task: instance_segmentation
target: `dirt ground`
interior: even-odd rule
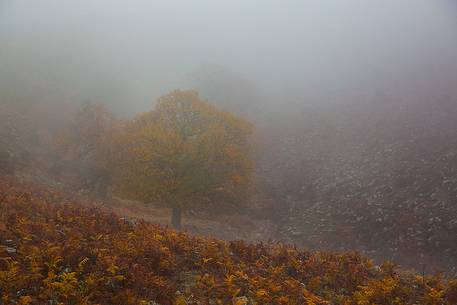
[[[195,213],[191,211],[183,213],[182,224],[182,229],[194,235],[200,235],[222,239],[229,240],[243,239],[249,241],[266,241],[274,238],[274,234],[275,228],[274,224],[267,220],[254,219],[246,215],[211,215],[204,213]],[[133,221],[141,219],[150,222],[168,226],[170,223],[171,213],[170,209],[147,205],[137,201],[123,200],[117,198],[102,203],[102,207],[108,211]]]

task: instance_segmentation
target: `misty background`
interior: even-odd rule
[[[148,109],[157,97],[177,87],[205,87],[198,73],[216,74],[216,78],[228,73],[252,82],[261,96],[260,100],[246,100],[242,103],[271,103],[275,104],[306,103],[332,103],[364,98],[377,93],[391,94],[400,97],[446,95],[455,96],[457,89],[457,6],[454,1],[407,1],[365,1],[357,0],[328,2],[291,0],[285,1],[137,1],[127,3],[123,1],[17,1],[1,0],[0,5],[0,82],[1,90],[21,99],[46,99],[60,101],[85,101],[111,103],[119,111],[126,111],[130,114]]]
[[[128,117],[153,108],[156,98],[176,88],[198,90],[202,96],[220,107],[247,117],[255,123],[256,194],[249,203],[248,215],[252,225],[240,224],[240,229],[226,238],[277,239],[316,249],[360,250],[377,259],[390,259],[410,267],[457,273],[457,3],[452,0],[387,0],[306,1],[302,0],[186,1],[119,1],[115,0],[51,1],[0,0],[0,142],[0,151],[5,148],[26,161],[32,155],[41,156],[21,164],[35,164],[34,176],[47,177],[53,170],[39,164],[57,163],[57,157],[48,152],[55,131],[72,121],[71,107],[88,102],[104,104],[121,116]],[[20,114],[28,112],[29,116],[6,115],[12,105],[21,105]],[[49,131],[38,133],[40,123]],[[219,230],[209,226],[211,233]]]

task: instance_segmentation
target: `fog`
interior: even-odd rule
[[[219,107],[247,117],[256,127],[253,138],[256,188],[246,210],[231,220],[223,218],[201,227],[201,222],[187,226],[198,233],[214,233],[220,238],[277,239],[315,249],[360,250],[377,259],[390,259],[416,269],[427,264],[430,270],[457,273],[457,125],[457,3],[453,0],[369,0],[323,1],[314,0],[156,1],[85,0],[79,1],[45,0],[39,1],[0,0],[0,170],[2,158],[17,161],[19,177],[39,177],[40,182],[61,186],[66,183],[79,191],[91,183],[95,166],[74,155],[70,161],[56,154],[55,144],[56,132],[77,130],[73,110],[83,103],[102,103],[124,119],[152,109],[157,98],[177,88],[198,90],[203,97]],[[11,105],[26,105],[15,112],[23,114],[27,108],[31,116],[8,115]],[[136,207],[136,213],[156,222],[155,213]],[[84,137],[79,135],[73,144],[84,144]],[[204,214],[205,221],[213,221],[213,215]],[[186,217],[195,221],[193,211]]]
[[[66,100],[89,100],[113,104],[118,109],[133,113],[150,108],[155,98],[176,87],[200,87],[205,85],[195,83],[195,73],[205,67],[227,70],[254,83],[270,103],[283,104],[292,99],[305,103],[351,100],[359,94],[380,92],[397,95],[429,96],[439,93],[455,96],[457,89],[457,41],[456,6],[454,1],[366,1],[356,0],[332,2],[291,0],[285,1],[137,1],[127,3],[123,1],[15,1],[1,0],[0,5],[0,75],[2,91],[31,100],[29,96],[59,101]],[[242,101],[246,103],[258,103],[263,101]]]

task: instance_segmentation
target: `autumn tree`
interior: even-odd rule
[[[249,178],[253,168],[253,163],[249,156],[249,147],[248,138],[254,128],[250,123],[228,112],[221,111],[201,99],[197,92],[176,90],[160,98],[154,110],[140,115],[125,126],[122,131],[111,138],[107,158],[110,162],[110,168],[113,174],[113,189],[121,196],[146,202],[163,204],[172,209],[172,225],[176,228],[180,228],[182,210],[221,203],[234,205],[242,201],[249,193]]]
[[[71,122],[56,135],[55,147],[62,160],[61,170],[64,172],[71,172],[71,176],[77,176],[73,179],[76,187],[88,190],[100,195],[105,195],[107,187],[109,183],[109,173],[99,159],[105,157],[101,153],[101,146],[105,137],[109,135],[120,123],[118,119],[104,106],[100,104],[86,103],[81,106],[76,112]],[[66,175],[61,173],[64,177]]]

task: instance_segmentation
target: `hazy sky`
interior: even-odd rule
[[[339,1],[305,0],[249,0],[229,1],[207,0],[180,1],[174,0],[159,1],[155,0],[119,1],[115,0],[53,1],[0,0],[0,88],[15,88],[57,98],[111,100],[118,104],[123,103],[136,110],[143,109],[159,95],[176,87],[185,86],[188,76],[202,65],[215,64],[240,73],[277,93],[293,91],[329,94],[368,90],[443,92],[453,96],[457,86],[457,6],[453,0],[344,0]]]

